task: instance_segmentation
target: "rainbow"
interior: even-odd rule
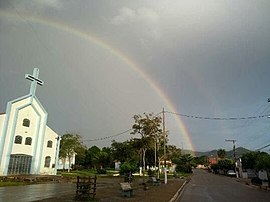
[[[134,71],[142,77],[151,87],[164,102],[170,111],[176,111],[176,108],[173,103],[165,93],[161,89],[157,84],[150,76],[146,74],[140,66],[127,55],[103,40],[100,37],[96,36],[92,33],[88,33],[86,32],[67,25],[61,22],[53,21],[49,19],[45,19],[34,16],[30,16],[25,14],[20,14],[18,13],[14,14],[6,11],[0,10],[0,16],[8,18],[16,18],[20,17],[20,20],[24,21],[28,21],[41,24],[55,28],[64,32],[66,32],[80,38],[95,44],[100,47],[108,51],[113,55],[118,58],[125,63]],[[183,135],[185,142],[185,147],[194,151],[196,151],[192,143],[191,136],[188,131],[188,130],[179,116],[175,116],[175,120],[179,128]]]

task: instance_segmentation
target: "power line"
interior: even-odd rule
[[[122,135],[133,130],[134,129],[128,129],[124,131],[116,134],[114,135],[104,137],[100,138],[93,139],[83,140],[86,142],[97,141],[101,141],[107,139],[108,139]],[[154,117],[156,117],[162,113],[162,111],[158,113],[153,116]]]
[[[120,133],[118,133],[114,135],[104,137],[100,138],[93,139],[83,140],[87,142],[94,141],[99,141],[103,140],[108,139],[122,135],[133,130],[134,129],[130,129],[126,130]]]
[[[240,117],[207,117],[191,115],[183,114],[174,112],[166,111],[165,112],[167,113],[176,115],[184,117],[196,119],[211,120],[220,120],[224,121],[239,120],[256,119],[263,118],[267,118],[270,114],[256,116]]]
[[[209,117],[197,116],[184,114],[173,112],[167,111],[163,111],[166,113],[172,114],[184,117],[196,119],[211,120],[226,120],[224,121],[231,120],[239,120],[254,119],[265,118],[269,116],[269,114],[256,116],[240,117]],[[84,140],[84,141],[88,142],[95,141],[99,141],[112,138],[115,137],[125,134],[128,132],[132,131],[132,129],[129,129],[122,132],[118,133],[114,135],[104,137],[100,138]],[[161,114],[163,112],[160,112],[153,116],[154,117],[155,117]]]
[[[254,142],[256,142],[260,141],[260,139],[269,134],[270,126],[268,125],[269,126],[262,128],[264,129],[259,128],[261,129],[257,131],[253,130],[255,131],[251,134],[249,134],[248,138],[246,135],[246,139],[249,143],[248,145],[254,144]]]
[[[247,148],[248,147],[249,147],[256,142],[258,142],[258,140],[261,141],[260,139],[266,135],[269,134],[269,130],[267,131],[266,131],[258,135],[251,137],[253,138],[248,138],[248,140],[246,140],[250,143],[249,144],[245,144]]]
[[[269,106],[269,104],[266,105],[266,104],[264,101],[253,114],[255,115],[269,113],[267,112],[266,112]],[[239,127],[244,127],[249,126],[254,123],[255,119],[249,120],[251,119],[247,120]]]
[[[270,146],[270,144],[267,145],[255,150],[255,151],[259,151]]]

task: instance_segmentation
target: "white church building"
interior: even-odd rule
[[[39,71],[36,67],[32,75],[26,74],[25,78],[31,81],[30,93],[28,95],[18,98],[7,103],[6,113],[0,113],[0,176],[32,174],[35,175],[56,175],[60,141],[60,136],[54,132],[51,128],[47,126],[47,117],[48,115],[46,111],[35,95],[37,84],[43,85],[43,81],[38,78]]]

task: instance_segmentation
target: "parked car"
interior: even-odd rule
[[[235,171],[233,170],[228,170],[227,173],[228,177],[229,176],[235,177],[236,175]]]

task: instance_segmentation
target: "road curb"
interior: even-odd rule
[[[250,182],[241,181],[240,179],[236,179],[236,183],[237,182],[241,184],[251,188],[263,190],[268,191],[270,191],[270,187],[265,186],[267,187],[265,187],[261,185],[255,185]]]
[[[176,193],[171,199],[169,202],[173,202],[179,197],[181,192],[183,189],[185,185],[189,180],[185,180],[183,184]]]

